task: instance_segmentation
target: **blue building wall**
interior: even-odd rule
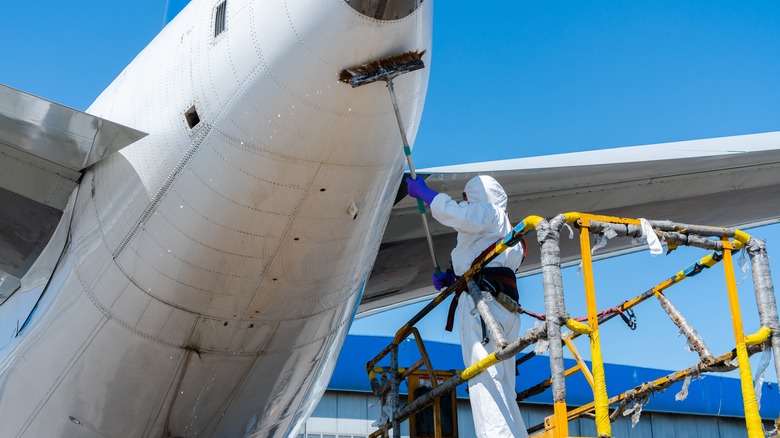
[[[739,379],[709,373],[691,382],[687,398],[676,402],[675,396],[681,388],[681,383],[675,384],[665,392],[654,395],[644,409],[639,423],[632,428],[629,416],[622,418],[613,424],[613,436],[650,438],[671,437],[720,437],[725,438],[746,436],[742,400]],[[379,415],[378,401],[371,393],[365,367],[366,362],[392,341],[389,337],[351,336],[347,337],[326,394],[302,435],[320,438],[359,437],[366,436],[375,430],[369,426]],[[615,395],[646,382],[671,373],[672,371],[607,364],[605,368],[609,395]],[[426,341],[426,348],[436,369],[461,370],[463,366],[459,345]],[[517,389],[522,390],[549,378],[549,359],[545,357],[534,357],[519,366]],[[528,427],[542,422],[544,418],[552,413],[552,398],[549,390],[522,403],[521,410]],[[760,412],[769,430],[780,412],[780,397],[776,383],[764,383]],[[567,378],[567,404],[572,407],[592,402],[592,391],[584,378],[579,373]],[[460,434],[461,438],[475,436],[465,386],[461,385],[458,389]],[[413,364],[420,356],[415,343],[407,340],[399,349],[399,365],[406,366]],[[570,422],[570,434],[574,436],[595,436],[595,423],[587,418]],[[407,424],[401,429],[405,437],[408,433]],[[386,360],[379,364],[387,367],[390,361]],[[567,366],[572,366],[575,361],[568,361]]]

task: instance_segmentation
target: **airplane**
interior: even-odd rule
[[[411,201],[402,196],[403,157],[396,121],[382,85],[354,89],[336,82],[342,68],[409,50],[427,50],[424,61],[430,64],[432,0],[367,1],[193,0],[83,113],[7,87],[0,87],[0,184],[3,206],[0,325],[0,417],[8,436],[294,436],[323,394],[353,315],[430,293],[427,264],[414,258],[426,254],[417,223],[411,224]],[[430,186],[455,193],[474,172],[495,174],[509,191],[512,211],[522,201],[540,206],[536,214],[555,214],[562,208],[619,213],[670,202],[686,208],[679,221],[710,223],[704,209],[726,196],[747,197],[777,190],[780,135],[773,133],[676,144],[430,170]],[[405,126],[411,141],[419,127],[428,82],[428,68],[398,78],[396,86]],[[726,212],[729,224],[754,224],[778,218],[777,206],[757,202],[762,208]],[[447,248],[453,236],[434,225],[437,248]],[[720,173],[730,175],[728,183],[717,183]]]

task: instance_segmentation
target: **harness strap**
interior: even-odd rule
[[[520,307],[518,303],[518,292],[514,273],[510,268],[502,267],[496,268],[485,268],[479,273],[475,279],[480,289],[491,293],[495,297],[496,301],[509,311],[513,313],[517,312]],[[454,317],[457,307],[457,303],[465,289],[461,288],[456,290],[450,305],[448,312],[445,330],[451,332],[454,325]]]
[[[501,286],[499,291],[494,292],[488,288],[501,305],[511,312],[516,312],[520,310],[519,301],[519,295],[517,289],[516,278],[513,271],[509,268],[486,268],[481,270],[479,275],[485,276],[494,281],[499,282]],[[465,290],[466,286],[455,291],[448,312],[445,330],[451,333],[454,325],[454,317],[457,307],[457,303],[461,295]],[[495,243],[487,248],[478,256],[474,260],[470,266],[473,267],[480,260],[495,248]],[[524,237],[521,237],[521,243],[523,250],[523,254],[521,264],[525,260],[527,252],[527,246]],[[504,291],[510,291],[511,296],[507,295]],[[482,283],[478,278],[476,279],[478,284]],[[505,274],[508,270],[509,275]]]

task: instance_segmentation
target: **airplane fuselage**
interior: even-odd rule
[[[310,415],[326,386],[376,255],[403,170],[403,156],[398,130],[387,92],[380,83],[355,89],[336,82],[341,68],[409,50],[430,49],[432,2],[408,2],[415,10],[401,19],[370,19],[342,0],[273,1],[227,0],[224,29],[219,33],[219,1],[203,0],[189,4],[101,95],[87,112],[150,133],[147,137],[94,165],[84,174],[75,196],[67,246],[32,317],[18,336],[3,345],[0,367],[0,415],[5,436],[287,436]],[[423,106],[428,75],[425,69],[396,80],[406,132],[414,139]]]

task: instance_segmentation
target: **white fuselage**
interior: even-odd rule
[[[313,410],[325,388],[377,252],[403,169],[401,140],[386,88],[380,82],[355,89],[336,81],[341,68],[410,50],[430,49],[432,1],[425,1],[412,15],[387,22],[362,16],[342,0],[228,0],[225,32],[214,37],[215,0],[201,0],[189,4],[90,107],[89,113],[150,133],[147,137],[95,165],[84,174],[76,197],[68,244],[43,296],[25,329],[4,348],[0,371],[0,421],[4,436],[157,436],[285,436],[294,432]],[[414,139],[421,115],[427,83],[427,69],[399,77],[395,84],[407,133]],[[193,106],[200,120],[192,129],[185,115]]]

